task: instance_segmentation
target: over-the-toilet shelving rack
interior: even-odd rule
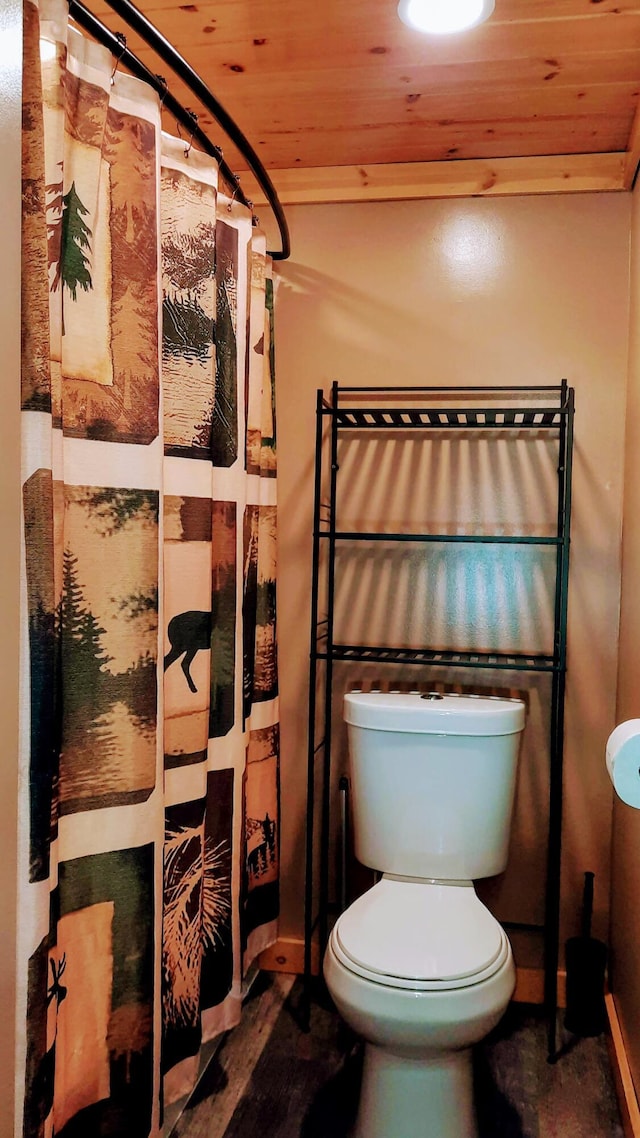
[[[549,805],[544,924],[505,926],[544,934],[544,1003],[548,1018],[549,1057],[556,1055],[557,976],[559,955],[559,933],[563,744],[574,393],[564,379],[560,385],[528,387],[396,387],[392,388],[332,386],[329,399],[318,389],[317,404],[312,578],[308,754],[305,915],[305,977],[308,992],[311,983],[314,940],[324,951],[330,912],[336,909],[330,898],[330,828],[332,820],[331,770],[334,661],[386,664],[412,664],[424,669],[466,668],[550,674]],[[550,654],[498,651],[449,650],[445,648],[346,644],[335,638],[336,550],[339,542],[422,542],[427,550],[434,542],[556,547],[553,646]],[[415,432],[485,432],[483,437],[548,434],[558,443],[556,532],[545,536],[342,531],[337,528],[338,446],[343,432],[364,433],[372,431]],[[319,788],[320,823],[316,828],[316,805]]]

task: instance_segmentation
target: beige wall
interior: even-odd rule
[[[3,1011],[3,1028],[0,1032],[0,1137],[7,1138],[14,1133],[14,1038],[10,1027],[14,1019],[16,980],[16,834],[18,751],[18,678],[20,514],[19,388],[20,366],[20,246],[21,0],[4,0],[0,7],[0,170],[0,266],[0,342],[2,353],[0,392],[0,495],[2,539],[0,543],[0,625],[2,629],[2,651],[0,655],[0,720],[2,724],[3,751],[0,766],[0,832],[2,836],[2,856],[0,860],[0,958],[0,1006]]]
[[[596,935],[607,931],[611,790],[603,766],[603,747],[615,714],[625,396],[627,353],[629,195],[596,195],[290,208],[289,212],[293,257],[278,268],[277,338],[280,534],[279,559],[279,637],[282,713],[283,937],[300,937],[302,924],[309,612],[315,390],[337,380],[344,384],[556,384],[564,376],[576,389],[576,435],[570,595],[569,681],[567,695],[567,797],[563,875],[563,938],[576,931],[583,870],[596,872]],[[511,863],[510,884],[497,910],[530,896],[532,909],[539,913],[539,869],[545,802],[535,788],[522,801]],[[528,752],[543,751],[545,739],[534,736]]]
[[[637,185],[633,195],[631,242],[631,277],[628,396],[626,426],[627,439],[625,469],[621,617],[618,686],[617,721],[640,717],[640,515],[640,453],[638,449],[638,426],[640,422],[640,189]],[[611,897],[611,978],[619,1018],[637,1092],[640,1096],[640,814],[616,798],[613,815]]]

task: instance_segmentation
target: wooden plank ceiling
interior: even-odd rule
[[[140,0],[138,5],[190,63],[241,127],[264,162],[285,202],[419,196],[437,194],[629,188],[640,154],[636,113],[640,89],[640,3],[629,0],[496,0],[494,15],[484,26],[451,37],[426,37],[403,26],[398,17],[394,0]],[[113,29],[126,31],[129,46],[156,72],[167,70],[102,0],[84,0]],[[172,90],[186,105],[200,112],[200,125],[220,144],[233,168],[242,171],[243,163],[181,83],[167,75]]]

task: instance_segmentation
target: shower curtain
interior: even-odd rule
[[[238,1022],[246,970],[277,934],[279,829],[278,718],[275,624],[275,423],[273,393],[273,289],[265,242],[247,209],[221,190],[215,161],[161,131],[159,99],[144,84],[115,70],[110,54],[69,27],[65,0],[25,0],[23,208],[23,495],[24,533],[19,954],[22,998],[18,1022],[24,1138],[91,1136],[146,1138],[161,1127],[163,1104],[189,1091],[196,1079],[201,1043]]]

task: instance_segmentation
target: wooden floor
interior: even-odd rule
[[[301,981],[282,975],[260,974],[247,1001],[241,1025],[224,1040],[172,1131],[173,1138],[346,1138],[355,1113],[360,1075],[361,1048],[322,995],[313,1005],[311,1031],[305,1034],[300,1025]],[[546,1027],[539,1008],[514,1004],[499,1026],[476,1053],[476,1090],[481,1138],[623,1138],[605,1039],[576,1039],[561,1032],[564,1054],[554,1066],[546,1062]]]

